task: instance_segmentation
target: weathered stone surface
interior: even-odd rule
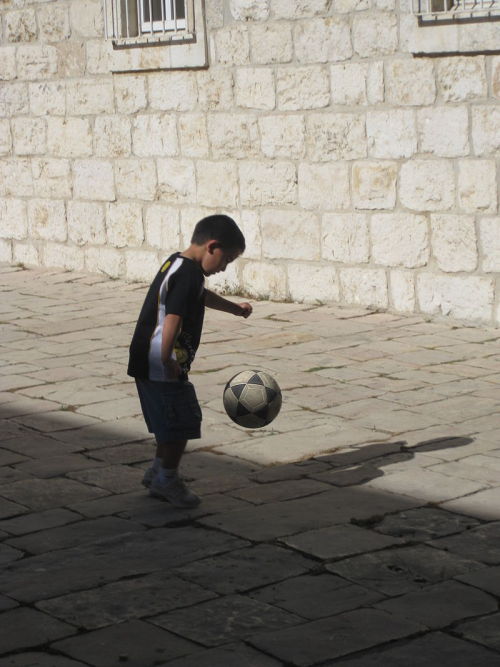
[[[356,54],[363,58],[376,57],[392,54],[396,51],[398,43],[398,31],[397,18],[394,13],[384,12],[376,12],[369,14],[364,14],[354,15],[353,24],[353,40],[354,50]]]
[[[432,250],[440,269],[447,272],[474,271],[478,263],[478,253],[474,218],[470,216],[457,216],[450,214],[433,214],[431,218]]]
[[[279,667],[279,663],[272,658],[242,643],[234,643],[196,653],[189,656],[176,659],[171,662],[171,667],[211,667],[215,664],[227,667],[253,667],[258,664],[261,667]]]
[[[166,158],[160,158],[157,162],[158,188],[158,193],[159,199],[172,203],[185,203],[192,202],[195,198],[195,170],[193,162],[185,159],[181,160],[177,160]]]
[[[16,118],[11,123],[14,154],[19,155],[34,155],[46,153],[46,125],[43,119],[20,118]]]
[[[419,266],[423,266],[427,263],[429,255],[429,239],[426,219],[422,216],[414,216],[406,214],[387,214],[372,215],[370,227],[372,246],[372,255],[375,262],[387,266],[403,266],[409,268]]]
[[[114,164],[114,168],[116,188],[117,195],[123,199],[137,199],[145,201],[152,201],[156,198],[157,190],[157,177],[154,161],[147,159],[130,159],[115,160]],[[126,207],[129,203],[122,200],[117,203]],[[109,199],[114,200],[115,196]]]
[[[24,608],[19,608],[2,613],[2,620],[3,635],[2,640],[2,652],[5,653],[23,648],[39,646],[75,633],[75,628],[68,624],[58,621],[47,615],[32,609]]]
[[[500,524],[498,521],[474,528],[469,531],[453,536],[447,536],[428,543],[440,549],[444,548],[448,551],[466,558],[470,558],[488,564],[500,564]]]
[[[241,68],[236,71],[235,82],[235,104],[240,107],[261,110],[274,110],[276,103],[276,97],[273,71],[269,68]]]
[[[289,24],[275,22],[277,23],[258,23],[250,27],[250,43],[252,50],[252,61],[256,64],[288,63],[292,60],[293,50],[292,30]]]
[[[312,213],[295,213],[290,211],[265,209],[262,213],[261,222],[263,241],[263,254],[265,258],[278,258],[286,256],[295,259],[315,260],[319,258],[320,233],[318,217]],[[308,231],[303,236],[303,243],[297,244],[296,239],[304,230]]]
[[[102,205],[98,203],[70,201],[67,206],[68,232],[68,238],[78,245],[93,244],[103,244],[106,240],[105,220],[104,211]]]
[[[65,241],[67,237],[67,229],[65,205],[63,201],[51,200],[41,200],[31,199],[28,205],[28,224],[30,235],[34,238],[38,238],[53,241]]]
[[[397,168],[395,164],[384,162],[373,162],[365,161],[354,164],[352,170],[352,188],[353,202],[356,209],[390,209],[394,208],[396,201],[396,190]]]
[[[217,60],[221,65],[241,65],[248,64],[250,60],[250,45],[248,27],[241,25],[237,25],[218,31],[215,36],[215,45]]]
[[[402,165],[400,172],[400,185],[399,193],[402,204],[411,210],[424,211],[432,211],[447,210],[453,207],[455,196],[455,183],[452,164],[444,160],[427,160],[415,159]]]
[[[314,109],[326,107],[330,101],[330,83],[327,69],[320,66],[313,65],[295,68],[278,68],[276,75],[276,84],[277,104],[278,110],[291,111],[305,109]]]
[[[493,285],[489,279],[475,276],[466,277],[460,276],[445,276],[429,273],[421,273],[417,278],[417,292],[421,310],[426,313],[449,315],[455,318],[479,322],[490,322],[492,315],[493,291]]]
[[[236,20],[243,21],[261,21],[267,19],[269,15],[269,0],[230,0],[230,9],[232,17]]]
[[[130,122],[128,118],[121,116],[105,116],[101,115],[95,119],[94,132],[95,152],[97,156],[112,158],[129,156],[131,151],[131,137]]]
[[[176,129],[175,117],[171,115],[147,114],[142,115],[138,115],[134,118],[132,132],[132,145],[133,153],[140,157],[163,156],[172,156],[178,154],[178,143]]]
[[[500,147],[500,110],[497,106],[487,105],[477,106],[472,108],[472,141],[476,156],[493,155]]]
[[[257,156],[258,152],[259,128],[256,117],[252,114],[231,114],[222,113],[212,116],[208,120],[208,137],[213,156],[215,158],[241,158]]]
[[[466,530],[477,525],[477,521],[472,518],[434,508],[424,508],[413,509],[394,515],[385,517],[382,522],[373,527],[376,531],[402,538],[421,541],[456,533]]]
[[[387,280],[385,272],[380,269],[343,268],[339,271],[342,294],[346,303],[363,305],[373,307],[386,307],[388,302],[387,289]]]
[[[252,206],[294,204],[297,199],[297,186],[296,167],[292,162],[274,161],[259,162],[246,161],[238,163],[241,201],[244,206]]]
[[[302,264],[295,269],[293,264],[289,267],[288,282],[288,288],[290,297],[295,301],[309,303],[316,303],[320,300],[326,302],[339,299],[339,287],[336,269],[334,267],[319,265]]]
[[[34,9],[22,9],[15,11],[10,11],[4,15],[4,23],[5,37],[7,42],[14,42],[14,43],[35,41],[38,33],[36,19],[36,15]]]
[[[188,157],[201,157],[206,158],[209,154],[209,142],[207,134],[206,119],[204,114],[183,114],[178,120],[178,128],[180,147],[182,154]]]
[[[459,635],[465,638],[484,645],[494,650],[498,651],[500,647],[500,640],[498,628],[498,623],[500,619],[500,614],[496,613],[489,616],[468,621],[459,625],[456,630]],[[496,655],[490,654],[484,659],[490,660],[490,655],[492,660],[496,660]]]
[[[195,107],[198,95],[195,72],[179,72],[169,72],[169,85],[165,87],[163,76],[161,72],[148,75],[148,95],[150,107],[154,110],[171,111],[190,111]]]
[[[298,185],[299,203],[303,208],[313,210],[344,210],[349,208],[350,202],[349,173],[347,164],[327,163],[318,164],[301,162],[298,171]]]
[[[464,107],[458,107],[450,108],[438,106],[421,109],[417,113],[417,123],[421,152],[428,153],[442,157],[458,157],[468,155],[470,151],[468,135],[468,110]]]
[[[485,96],[487,91],[487,85],[485,73],[485,61],[484,57],[475,57],[456,56],[452,57],[439,59],[437,63],[437,82],[445,102],[459,102]]]
[[[359,114],[342,113],[334,114],[312,114],[308,116],[306,121],[307,133],[306,137],[308,158],[312,161],[327,161],[346,160],[366,157],[367,147],[364,118]]]
[[[436,95],[436,89],[432,61],[428,59],[396,59],[387,63],[386,70],[386,85],[387,101],[392,104],[405,106],[410,105],[420,106],[434,103]]]
[[[305,150],[305,131],[304,118],[298,115],[290,116],[284,116],[274,115],[266,118],[259,119],[259,124],[261,139],[261,146],[262,152],[266,157],[273,158],[286,158],[297,159],[303,157]]]
[[[92,153],[92,134],[90,124],[88,119],[78,118],[66,118],[50,117],[47,121],[47,147],[50,154],[55,157],[78,158],[90,156]]]
[[[458,161],[458,194],[459,204],[462,210],[469,213],[484,212],[492,212],[496,211],[498,198],[497,193],[495,163],[490,160],[479,160],[470,159]]]
[[[369,256],[369,240],[367,215],[346,213],[344,214],[327,214],[323,215],[322,234],[322,256],[326,259],[348,263],[368,262]]]
[[[482,218],[479,223],[480,240],[484,249],[483,270],[489,272],[500,271],[500,218]]]
[[[347,60],[352,56],[352,49],[350,31],[348,23],[344,18],[316,18],[296,24],[293,32],[295,52],[298,62],[306,64],[313,63],[323,63]]]
[[[235,207],[238,201],[238,179],[237,166],[235,162],[225,161],[205,161],[199,160],[196,165],[197,183],[197,201],[201,204],[208,206],[228,208]]]
[[[71,178],[70,161],[65,159],[51,158],[37,158],[32,160],[33,187],[35,196],[39,197],[56,199],[71,198],[72,189]]]

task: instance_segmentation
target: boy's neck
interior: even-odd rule
[[[193,260],[197,263],[201,264],[204,253],[204,246],[197,245],[192,243],[188,248],[180,253],[180,256]]]

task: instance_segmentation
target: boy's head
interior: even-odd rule
[[[244,252],[245,248],[245,238],[234,220],[228,216],[220,214],[216,214],[204,218],[196,224],[191,240],[193,245],[203,249],[201,264],[205,275],[210,275],[225,270],[227,265]]]

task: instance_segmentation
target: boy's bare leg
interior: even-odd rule
[[[169,470],[173,470],[178,468],[187,444],[187,440],[183,440],[181,441],[173,441],[159,445],[157,444],[156,457],[160,459],[162,463],[162,467]]]
[[[188,489],[185,484],[177,475],[177,469],[187,444],[187,439],[182,441],[173,441],[157,446],[157,460],[161,460],[161,467],[152,481],[149,488],[151,496],[164,498],[176,507],[193,508],[197,506],[200,502],[200,498]]]

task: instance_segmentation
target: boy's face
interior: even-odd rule
[[[238,250],[223,249],[217,241],[211,241],[207,243],[201,264],[204,275],[209,276],[225,270],[228,264],[234,261],[242,252]]]

